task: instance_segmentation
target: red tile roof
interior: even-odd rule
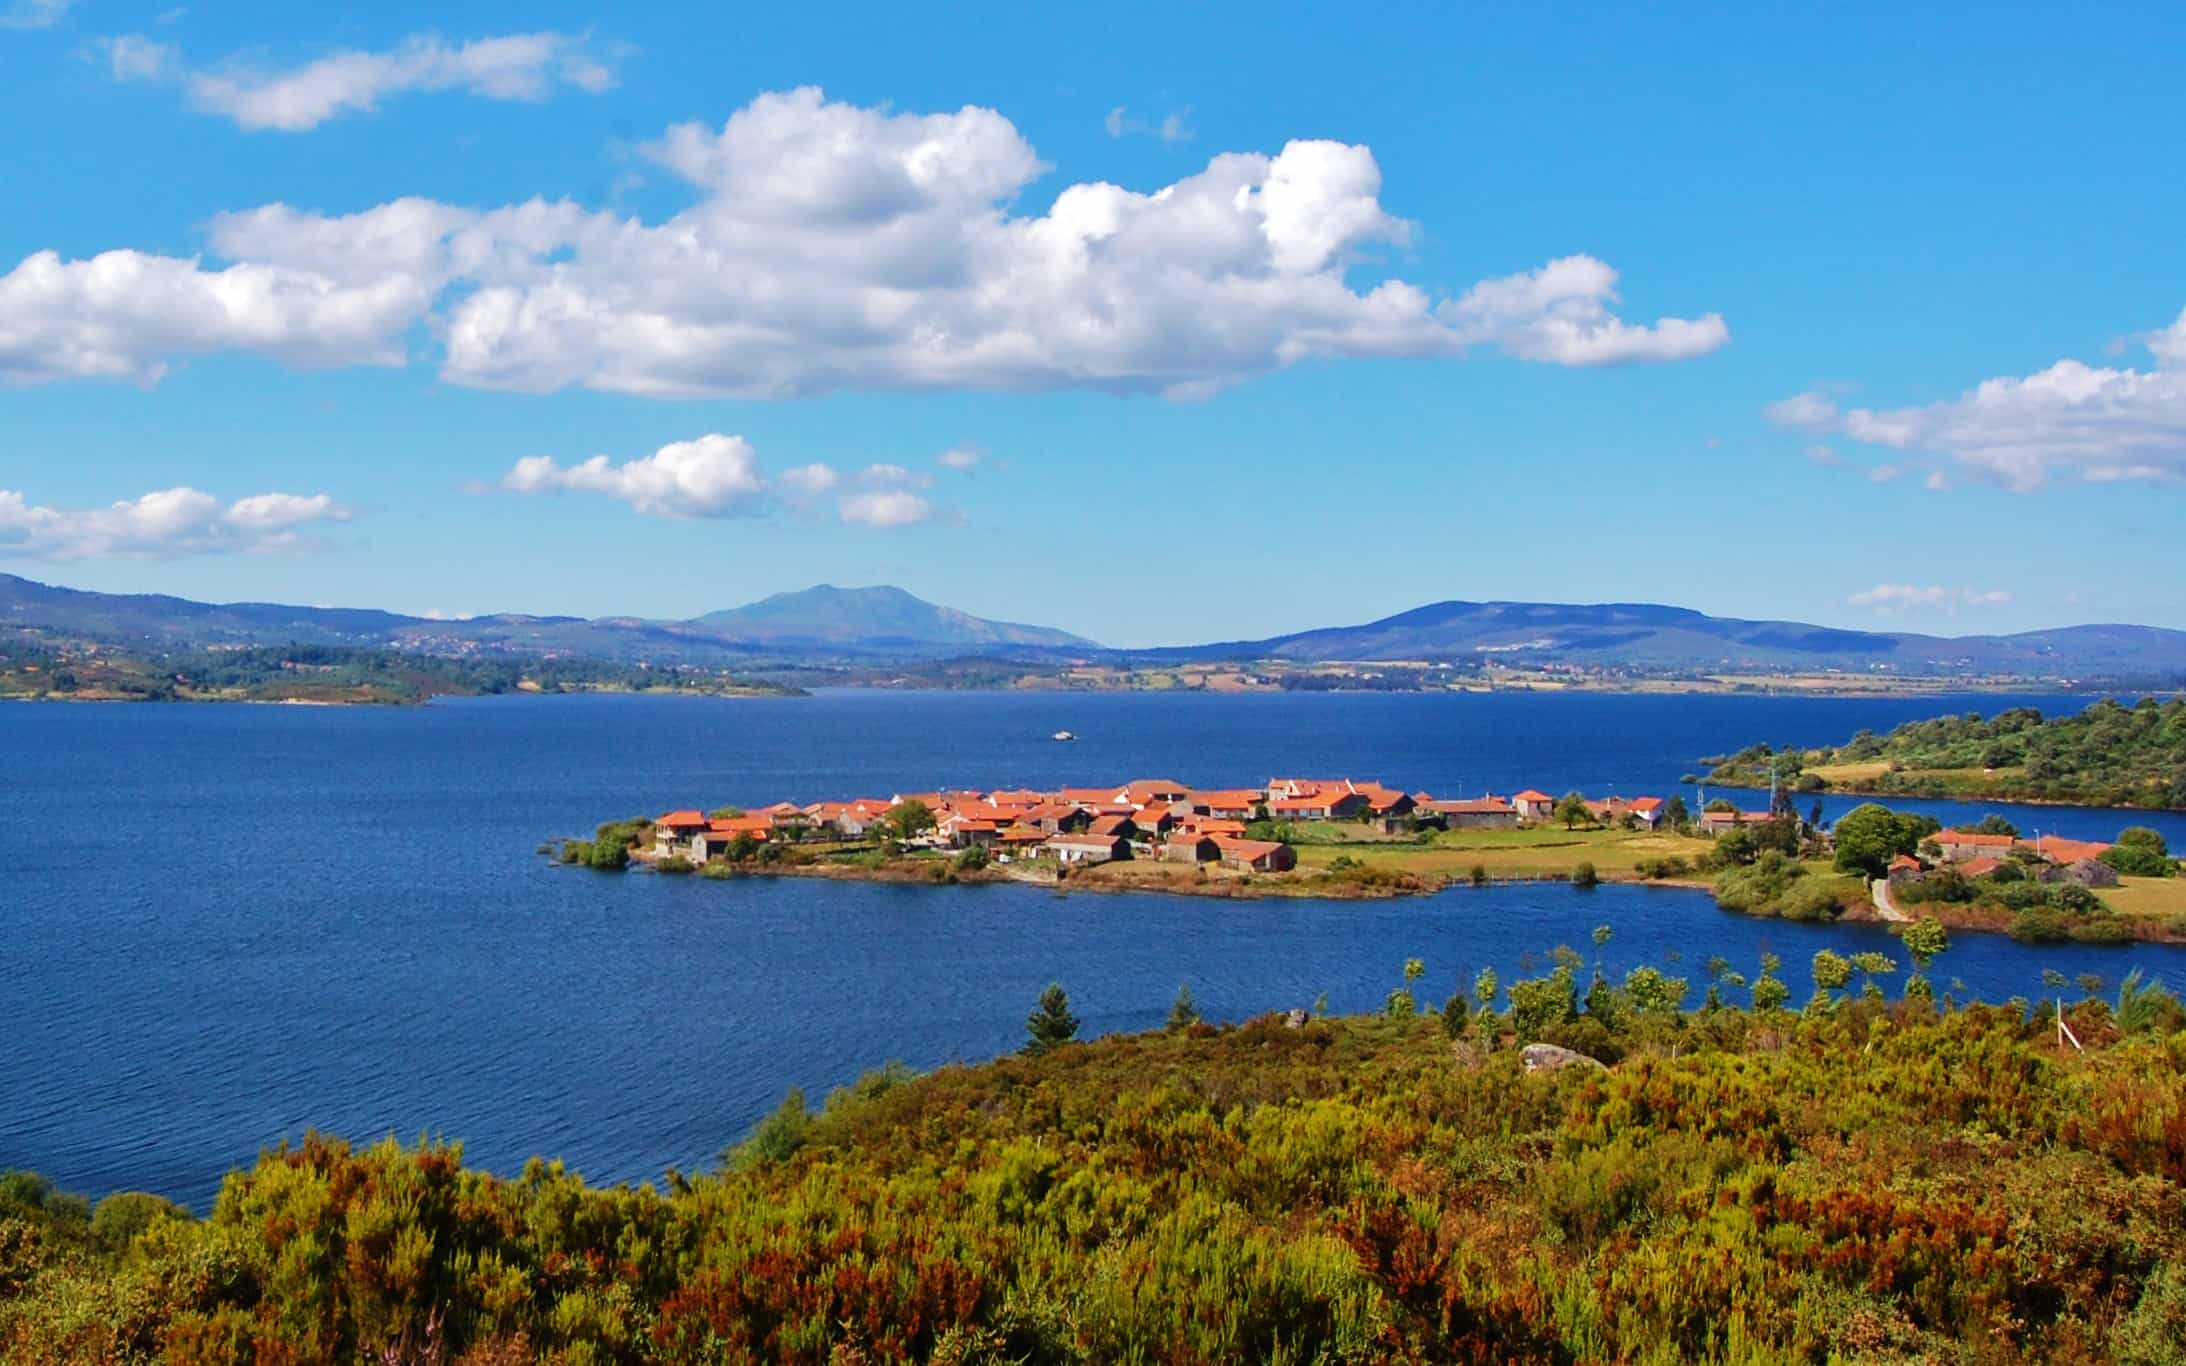
[[[1194,816],[1186,819],[1182,826],[1185,832],[1219,837],[1225,835],[1242,835],[1246,828],[1245,824],[1232,819]]]
[[[1991,834],[1953,829],[1944,829],[1930,838],[1939,845],[1954,845],[1978,848],[1993,848],[2008,849],[2018,842],[2015,836],[2000,834]]]
[[[2070,864],[2096,857],[2113,846],[2105,842],[2075,840],[2045,835],[2037,840],[2020,840],[2018,847],[2033,849],[2044,857],[2060,864]]]
[[[654,823],[658,826],[672,828],[695,828],[703,826],[707,823],[707,817],[698,810],[689,809],[675,811],[665,814]]]
[[[1187,799],[1191,805],[1227,809],[1249,809],[1259,804],[1264,799],[1265,793],[1255,789],[1223,789],[1217,790],[1193,791]]]
[[[1226,857],[1255,861],[1286,847],[1280,842],[1264,841],[1216,836],[1212,840]]]
[[[1516,794],[1512,801],[1526,803],[1551,802],[1555,800],[1548,794],[1530,788]]]
[[[761,834],[773,828],[772,816],[761,814],[734,818],[717,819],[708,822],[709,833],[724,834],[746,833]]]

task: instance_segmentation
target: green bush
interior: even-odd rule
[[[2096,856],[2098,860],[2125,876],[2148,877],[2170,877],[2176,875],[2177,865],[2162,847],[2117,843]]]
[[[103,1250],[116,1253],[126,1250],[143,1231],[162,1220],[190,1218],[189,1212],[163,1197],[143,1192],[116,1192],[99,1201],[90,1218],[90,1233]]]

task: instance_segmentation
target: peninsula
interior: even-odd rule
[[[1718,787],[1766,788],[1776,783],[1797,791],[2149,809],[2186,809],[2186,700],[2145,697],[2132,705],[2106,698],[2073,715],[2046,717],[2035,708],[2014,708],[1985,719],[1976,714],[1907,723],[1882,736],[1864,730],[1839,746],[1811,749],[1758,744],[1712,762],[1706,781]]]
[[[602,824],[591,837],[551,840],[539,851],[567,865],[725,879],[747,874],[931,883],[1027,882],[1076,890],[1237,897],[1381,898],[1514,881],[1641,882],[1711,891],[1724,910],[1797,920],[1930,918],[1953,928],[2006,932],[2028,941],[2186,941],[2186,881],[2156,832],[2129,828],[2113,843],[2039,837],[2028,841],[2000,820],[1964,832],[1870,805],[1828,829],[1799,815],[1780,788],[1768,810],[1741,810],[1720,798],[1694,814],[1680,798],[1554,795],[1538,790],[1446,799],[1351,779],[1275,778],[1254,786],[1204,790],[1164,778],[1049,790],[942,790],[758,807],[689,808]]]

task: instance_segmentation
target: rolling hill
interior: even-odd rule
[[[1804,669],[1888,670],[1908,674],[2009,673],[2043,677],[2145,677],[2186,673],[2186,632],[2129,625],[2087,625],[2016,634],[1952,637],[1839,629],[1792,622],[1717,618],[1686,608],[1628,603],[1584,605],[1446,600],[1357,626],[1316,629],[1264,639],[1188,647],[1173,656],[1193,660],[1253,659],[1297,662],[1502,659],[1514,663],[1559,663],[1645,670]]]

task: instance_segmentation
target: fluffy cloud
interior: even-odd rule
[[[342,217],[271,206],[214,220],[211,244],[225,259],[311,283],[323,293],[398,298],[348,350],[387,355],[430,297],[448,381],[535,393],[577,387],[648,396],[778,398],[839,390],[1099,390],[1198,397],[1253,376],[1322,357],[1454,356],[1479,347],[1564,366],[1680,359],[1720,347],[1729,335],[1718,315],[1635,324],[1615,316],[1617,272],[1589,256],[1568,257],[1441,301],[1400,278],[1352,286],[1370,251],[1409,242],[1415,229],[1380,204],[1381,171],[1367,147],[1295,140],[1276,154],[1222,153],[1198,172],[1148,194],[1101,182],[1066,185],[1043,214],[1016,213],[1011,206],[1047,168],[1007,118],[979,107],[926,116],[831,102],[813,88],[761,96],[721,125],[673,127],[646,155],[689,186],[694,203],[658,224],[545,200],[482,211],[411,198]],[[205,325],[142,335],[111,304],[0,300],[0,339],[21,330],[107,330],[140,374],[151,357],[238,345],[208,309]],[[179,275],[214,276],[191,261],[166,261]],[[57,361],[49,375],[107,372]],[[203,290],[179,280],[173,293],[186,300]]]
[[[1987,379],[1955,399],[1898,409],[1844,408],[1818,393],[1804,393],[1768,406],[1767,416],[1778,424],[1812,432],[1832,432],[1869,445],[1943,455],[1974,476],[2025,493],[2041,486],[2052,476],[2075,476],[2090,482],[2172,479],[2186,476],[2186,310],[2169,327],[2140,337],[2155,360],[2152,369],[2093,367],[2068,358],[2030,376]]]
[[[627,502],[640,514],[670,518],[711,518],[765,514],[777,501],[793,510],[811,514],[817,503],[833,493],[835,513],[846,524],[883,528],[907,526],[935,519],[941,510],[914,490],[930,487],[933,478],[896,464],[876,463],[848,477],[822,462],[785,469],[769,481],[751,444],[742,437],[715,433],[663,446],[652,454],[617,464],[604,454],[567,466],[545,455],[522,457],[504,476],[497,487],[517,494],[545,494],[569,491],[599,494]]]
[[[936,514],[933,505],[925,498],[901,489],[879,489],[847,495],[839,503],[839,514],[842,522],[879,528],[891,528],[912,525],[930,520]]]
[[[982,451],[969,447],[956,447],[943,452],[936,457],[936,463],[946,469],[961,473],[970,473],[980,465],[984,457]]]
[[[823,463],[814,463],[785,470],[779,475],[779,482],[797,494],[809,497],[821,495],[833,490],[839,484],[839,476],[834,469]]]
[[[627,502],[641,514],[675,518],[732,516],[758,511],[767,486],[753,449],[742,437],[712,434],[663,446],[652,454],[616,465],[603,454],[565,468],[546,455],[521,458],[501,482],[511,492],[533,494],[568,490],[597,493]]]
[[[49,28],[60,22],[73,6],[75,0],[11,0],[10,4],[0,4],[0,29],[29,30]]]
[[[254,350],[302,367],[402,363],[400,333],[428,311],[432,294],[415,280],[389,274],[345,284],[314,272],[266,264],[242,264],[206,271],[195,261],[114,250],[86,260],[64,261],[51,251],[34,254],[0,279],[0,383],[26,384],[73,376],[156,381],[174,357],[225,350]]]
[[[416,36],[385,52],[343,50],[290,69],[264,69],[232,59],[215,69],[190,70],[176,48],[133,34],[106,39],[102,44],[113,77],[127,81],[180,81],[193,108],[226,117],[245,130],[305,131],[343,114],[374,111],[385,98],[407,93],[457,90],[496,100],[541,100],[565,86],[596,93],[614,85],[613,72],[580,38],[549,32],[490,37],[452,44],[433,36]]]
[[[1607,308],[1617,300],[1617,272],[1599,260],[1584,255],[1561,258],[1533,272],[1482,282],[1459,299],[1439,305],[1435,314],[1468,344],[1494,345],[1524,359],[1567,365],[1598,365],[1685,359],[1711,352],[1728,341],[1728,329],[1721,316],[1711,313],[1697,320],[1664,319],[1650,326],[1627,324]]]
[[[349,520],[350,511],[328,495],[259,494],[225,504],[210,494],[188,487],[175,487],[93,509],[66,509],[30,504],[21,492],[0,489],[0,557],[63,560],[127,557],[149,558],[236,552],[272,553],[308,548],[304,529],[315,524]]]
[[[1977,590],[1939,586],[1883,583],[1847,596],[1848,605],[1888,613],[1904,611],[1954,611],[1961,607],[1974,608],[1996,608],[2010,605],[2012,595],[2002,590]]]

